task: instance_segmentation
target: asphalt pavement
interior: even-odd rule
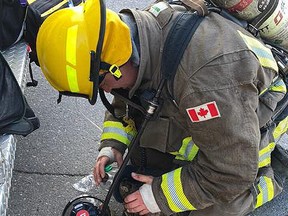
[[[102,122],[105,108],[99,103],[93,107],[84,99],[79,99],[67,97],[63,97],[61,103],[57,104],[58,93],[52,88],[43,77],[39,68],[34,66],[34,76],[39,83],[36,88],[31,87],[26,89],[25,94],[29,103],[39,118],[41,123],[41,127],[31,134],[26,137],[17,137],[17,141],[16,155],[9,201],[8,216],[60,216],[67,202],[80,194],[71,185],[91,172],[97,153],[99,142]],[[288,190],[287,184],[283,193],[273,201],[258,209],[252,216],[288,216],[287,192]],[[150,1],[143,2],[134,0],[126,1],[117,0],[112,2],[107,1],[107,6],[116,11],[126,7],[137,8],[144,8]],[[120,216],[121,207],[112,200],[111,206]],[[103,200],[105,193],[102,192],[96,195]]]

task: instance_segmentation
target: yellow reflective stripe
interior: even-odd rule
[[[285,93],[287,92],[287,88],[286,85],[282,79],[278,77],[278,78],[275,79],[274,77],[272,84],[268,87],[270,88],[266,88],[258,95],[260,96],[266,92],[267,91],[281,92]]]
[[[281,92],[286,93],[287,91],[286,86],[283,80],[282,79],[278,79],[277,81],[272,84],[269,88],[269,90],[271,90],[275,92]]]
[[[161,186],[163,193],[167,200],[169,207],[172,211],[177,212],[181,211],[174,203],[172,199],[172,197],[170,193],[169,194],[168,185],[168,175],[166,174],[162,176],[162,181]]]
[[[258,168],[261,168],[266,166],[270,164],[271,164],[271,156],[269,155],[270,156],[264,159],[260,162],[259,163]]]
[[[265,154],[269,152],[272,152],[274,150],[275,144],[274,142],[270,142],[272,143],[268,143],[270,144],[266,146],[266,147],[259,151],[259,155],[260,157]]]
[[[260,92],[259,96],[265,93],[268,89],[269,88],[265,88],[262,92]]]
[[[176,150],[175,152],[168,152],[173,155],[178,155],[179,154]]]
[[[121,122],[113,121],[106,121],[103,123],[103,127],[111,127],[111,126],[123,129],[124,131],[124,127],[123,124]]]
[[[66,65],[66,70],[67,76],[69,87],[72,93],[73,92],[79,92],[79,90],[77,78],[77,73],[75,69],[68,65]]]
[[[274,197],[274,186],[272,181],[273,180],[267,177],[263,177],[265,178],[265,180],[267,187],[268,191],[266,192],[268,193],[267,197],[267,199],[268,197],[267,202],[272,200]]]
[[[76,47],[77,39],[78,25],[75,25],[67,29],[66,48],[66,62],[67,60],[66,71],[68,84],[71,92],[79,92],[79,89],[77,76],[77,72],[75,68],[76,64]]]
[[[126,145],[129,145],[135,134],[135,131],[131,131],[131,129],[129,128],[127,133],[126,128],[130,126],[129,125],[126,127],[125,128],[121,122],[109,121],[105,121],[103,125],[103,130],[100,141],[107,139],[114,139]]]
[[[181,178],[181,174],[182,168],[179,168],[175,170],[166,174],[162,175],[162,179],[161,188],[165,197],[166,197],[169,207],[173,212],[180,212],[190,210],[196,210],[196,209],[189,201],[185,195],[182,184]]]
[[[27,0],[28,4],[31,4],[37,0]]]
[[[179,154],[183,156],[185,155],[185,152],[187,148],[189,143],[192,142],[192,137],[188,137],[184,139],[183,139],[181,148],[179,150]]]
[[[277,92],[281,92],[286,93],[286,86],[272,86],[271,89],[272,91]]]
[[[273,133],[274,140],[275,139],[277,139],[288,130],[288,116],[278,124]]]
[[[45,16],[49,15],[60,8],[61,7],[66,3],[67,3],[67,0],[63,0],[63,1],[59,3],[53,7],[51,8],[47,11],[41,14],[41,17],[45,17]]]
[[[126,145],[129,145],[130,143],[130,142],[127,138],[115,133],[102,133],[101,137],[101,141],[104,140],[109,139],[113,139],[118,141]]]
[[[257,208],[261,206],[262,204],[263,206],[263,195],[262,197],[263,191],[261,187],[258,186],[260,185],[257,185],[259,192],[259,194],[257,196],[255,208]]]
[[[134,135],[135,131],[135,128],[129,124],[128,126],[124,127],[122,123],[121,122],[113,121],[106,121],[103,123],[103,127],[105,127],[103,128],[110,127],[118,128],[124,131],[129,133],[133,133]]]
[[[259,190],[259,194],[257,195],[257,199],[255,208],[257,208],[261,206],[267,202],[272,200],[274,197],[274,188],[273,184],[272,179],[265,176],[261,176],[259,182],[259,183],[257,186]]]
[[[264,67],[270,68],[276,71],[278,71],[278,66],[274,58],[270,49],[266,47],[255,38],[245,35],[242,32],[238,31],[238,32],[250,50],[254,52],[258,59],[261,65]]]
[[[268,143],[270,144],[264,148],[263,149],[259,151],[259,162],[258,166],[259,168],[269,165],[271,162],[271,152],[274,150],[275,146],[275,142],[270,142],[272,143]]]
[[[199,149],[197,145],[193,142],[192,137],[187,137],[183,139],[181,148],[180,148],[178,152],[170,152],[170,154],[176,155],[175,159],[179,160],[183,160],[192,161],[195,157],[197,154]]]
[[[199,149],[197,145],[196,147],[195,143],[192,147],[192,148],[188,156],[188,160],[191,161],[193,160],[198,152]]]

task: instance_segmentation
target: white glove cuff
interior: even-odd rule
[[[155,200],[152,190],[152,186],[149,184],[145,184],[141,186],[139,190],[144,203],[149,211],[152,213],[156,213],[161,211],[158,206],[158,205]]]
[[[112,147],[105,147],[101,149],[97,157],[97,161],[100,157],[105,156],[107,156],[109,159],[109,163],[113,163],[115,161],[114,154],[112,150]]]

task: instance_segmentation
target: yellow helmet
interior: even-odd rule
[[[46,78],[52,86],[62,94],[71,94],[77,96],[83,96],[88,98],[91,104],[96,102],[98,87],[98,79],[99,73],[103,73],[103,71],[109,71],[118,78],[122,75],[118,68],[129,60],[132,52],[132,48],[129,28],[119,17],[116,13],[106,8],[102,0],[88,0],[83,4],[75,7],[62,9],[49,16],[44,22],[40,28],[37,37],[37,53],[39,60],[40,66]]]

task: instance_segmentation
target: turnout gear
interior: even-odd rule
[[[149,122],[140,140],[140,147],[147,149],[147,168],[162,168],[166,165],[158,162],[171,160],[171,155],[175,156],[174,161],[174,168],[170,165],[170,171],[160,177],[154,178],[152,186],[154,196],[158,205],[164,214],[169,215],[176,212],[195,211],[194,215],[222,215],[230,213],[244,215],[274,198],[281,190],[281,183],[274,176],[271,166],[271,153],[275,147],[273,132],[276,125],[271,125],[261,134],[260,129],[267,121],[261,121],[263,115],[270,119],[278,101],[282,99],[286,92],[286,87],[281,79],[277,81],[278,67],[270,49],[242,28],[214,13],[210,13],[199,26],[187,47],[176,73],[174,83],[162,92],[163,103],[162,108],[154,121]],[[161,79],[159,68],[164,42],[173,23],[180,12],[163,2],[150,6],[146,11],[132,10],[124,10],[120,12],[135,19],[139,37],[141,53],[149,53],[145,55],[141,55],[138,79],[128,95],[139,94],[147,89],[156,89]],[[103,130],[100,149],[104,147],[113,147],[122,152],[129,146],[129,142],[124,143],[110,132],[125,137],[125,125],[122,131],[118,134],[119,130]],[[204,118],[208,111],[204,107],[211,103],[217,105],[217,118],[196,122],[191,121],[188,111],[200,107],[198,111]],[[114,103],[118,113],[125,113],[125,106],[116,97]],[[131,160],[134,164],[141,165],[141,155],[135,153]],[[115,118],[107,113],[105,119],[111,125]],[[232,40],[230,47],[224,42]],[[136,118],[136,128],[139,123]],[[247,62],[242,65],[242,60]],[[209,34],[205,33],[209,29]],[[274,87],[269,87],[274,83]],[[133,117],[133,112],[129,114]]]
[[[87,97],[91,100],[95,91],[95,87],[92,81],[96,82],[99,77],[93,77],[95,73],[99,74],[99,71],[91,71],[93,64],[101,63],[98,67],[101,69],[100,74],[108,71],[113,74],[116,78],[120,78],[121,74],[119,67],[128,61],[131,55],[132,49],[129,29],[126,24],[122,22],[116,13],[108,9],[106,10],[106,17],[105,34],[102,47],[99,53],[95,53],[91,55],[91,51],[95,51],[97,46],[99,46],[99,41],[101,26],[101,14],[105,13],[101,8],[100,1],[96,0],[90,0],[78,6],[57,11],[46,19],[40,28],[37,38],[37,51],[41,68],[46,78],[53,87],[61,93],[69,92],[81,96]]]
[[[154,178],[152,185],[153,195],[159,207],[164,214],[169,215],[176,212],[195,211],[195,215],[221,215],[234,214],[243,215],[271,200],[282,190],[281,186],[271,167],[271,153],[275,146],[275,141],[287,128],[287,122],[275,131],[276,124],[267,124],[271,118],[278,102],[282,99],[286,92],[286,86],[278,76],[278,67],[270,49],[243,28],[216,13],[212,12],[203,19],[186,48],[177,69],[173,82],[165,86],[161,95],[161,107],[145,127],[145,131],[141,130],[138,148],[144,150],[141,156],[138,151],[130,158],[133,165],[145,164],[146,168],[161,169],[167,171],[162,175]],[[161,1],[149,7],[144,11],[127,9],[119,12],[132,20],[131,28],[136,27],[137,41],[133,41],[140,54],[140,63],[137,79],[129,94],[130,98],[139,96],[138,100],[141,104],[141,95],[146,91],[155,92],[162,80],[161,68],[164,45],[174,22],[178,17],[192,12],[180,6],[173,6]],[[143,120],[137,111],[115,96],[113,104],[118,118],[110,113],[106,113],[100,148],[112,147],[123,153],[129,146],[131,141],[136,134]],[[75,25],[86,34],[87,39],[91,38],[90,30],[78,24],[61,27],[57,35],[75,35]],[[70,61],[78,58],[67,55],[69,60],[62,73],[66,77],[67,72],[75,85],[75,69],[71,76]],[[42,54],[42,67],[47,75],[52,68],[45,69],[52,61],[46,61],[44,50],[52,47],[44,47]],[[83,93],[91,97],[91,86],[84,91],[75,91],[70,89],[68,77],[64,91]],[[67,60],[66,53],[76,52],[77,45],[64,49],[65,63]],[[79,7],[84,21],[89,8],[85,3],[84,8]],[[95,49],[89,47],[83,51],[79,46],[79,53]],[[47,35],[43,29],[42,44]],[[50,17],[58,18],[59,11]],[[106,53],[104,40],[102,54]],[[111,31],[112,42],[116,33]],[[84,79],[89,82],[87,71]],[[72,27],[71,33],[67,31],[67,27]],[[56,49],[55,56],[60,57]],[[125,116],[121,123],[119,118]],[[119,25],[127,26],[119,21]],[[63,28],[65,34],[60,34]],[[55,71],[63,71],[56,68]],[[49,51],[50,55],[55,54]],[[89,61],[85,61],[87,66]]]

